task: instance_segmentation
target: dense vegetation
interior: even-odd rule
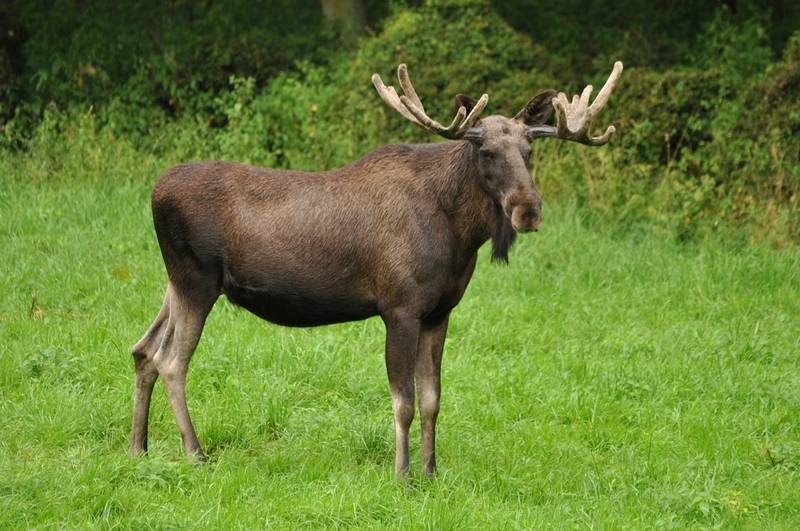
[[[0,4],[0,234],[2,254],[0,321],[0,528],[422,528],[797,529],[800,520],[800,159],[800,3],[783,1],[523,0],[364,0],[367,26],[356,41],[325,21],[318,2],[12,0]],[[127,458],[133,376],[130,350],[158,309],[166,279],[152,228],[148,197],[157,175],[172,163],[201,158],[226,158],[285,168],[319,169],[342,165],[387,142],[430,141],[430,136],[384,108],[368,80],[374,70],[389,79],[398,62],[407,62],[431,115],[447,117],[455,92],[490,93],[490,112],[514,113],[538,90],[549,87],[572,92],[605,79],[615,58],[627,64],[621,83],[602,118],[616,122],[619,134],[604,148],[537,141],[532,169],[547,201],[543,231],[519,238],[507,267],[491,266],[485,248],[466,297],[454,313],[446,346],[438,442],[440,473],[430,481],[418,477],[418,422],[412,428],[413,481],[398,485],[392,476],[393,436],[379,319],[302,331],[267,325],[221,300],[212,313],[189,374],[189,406],[211,462],[196,468],[181,457],[179,434],[160,383],[153,397],[149,458]]]
[[[419,423],[412,425],[413,482],[407,487],[393,481],[393,422],[382,352],[384,338],[380,319],[312,329],[290,329],[269,325],[221,300],[210,317],[189,374],[189,406],[211,462],[195,468],[182,456],[180,437],[161,383],[152,404],[149,457],[127,458],[134,378],[130,350],[159,308],[165,277],[151,225],[148,198],[151,186],[140,174],[156,174],[164,159],[100,140],[83,144],[59,169],[59,181],[43,183],[45,160],[0,161],[0,225],[5,273],[0,283],[0,529],[358,528],[373,529],[796,529],[800,523],[800,383],[797,356],[800,346],[800,250],[735,245],[710,239],[699,244],[598,233],[576,207],[552,207],[546,230],[518,238],[507,267],[493,265],[484,251],[464,302],[454,311],[446,346],[438,440],[439,474],[430,482],[419,477]]]
[[[69,131],[79,128],[86,142],[129,143],[144,153],[162,153],[166,160],[221,157],[280,167],[319,169],[344,164],[386,142],[430,139],[384,109],[368,81],[373,70],[389,78],[397,62],[406,61],[434,115],[449,115],[451,96],[460,91],[491,94],[490,112],[513,113],[537,90],[550,86],[570,92],[603,79],[615,58],[625,61],[628,70],[604,118],[615,121],[621,133],[611,146],[600,150],[539,141],[535,170],[548,199],[574,198],[599,228],[615,230],[648,227],[683,240],[711,232],[784,246],[800,240],[800,33],[790,33],[800,25],[800,6],[792,2],[669,2],[669,8],[643,0],[579,2],[448,0],[365,2],[369,28],[355,45],[343,47],[335,28],[325,23],[318,3],[289,1],[204,3],[183,1],[122,3],[100,0],[89,2],[28,0],[6,3],[0,12],[3,38],[0,42],[1,144],[6,156],[57,160]],[[58,179],[57,167],[45,178]]]

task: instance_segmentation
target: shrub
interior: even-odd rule
[[[646,226],[683,240],[718,231],[784,246],[800,241],[800,31],[788,41],[782,58],[774,61],[763,16],[741,19],[716,9],[701,31],[671,54],[684,60],[678,67],[661,52],[649,54],[610,28],[594,27],[581,39],[599,38],[601,53],[592,58],[582,47],[554,50],[551,43],[512,29],[508,17],[542,13],[515,1],[501,6],[488,0],[427,0],[420,2],[393,2],[394,8],[378,29],[359,40],[356,50],[334,48],[335,39],[307,14],[318,8],[302,4],[294,20],[285,1],[267,8],[239,2],[201,14],[193,3],[133,4],[114,15],[106,1],[63,5],[64,17],[33,19],[47,7],[33,2],[16,15],[31,32],[25,46],[31,82],[0,86],[1,94],[26,95],[25,104],[0,111],[5,123],[0,140],[5,148],[26,149],[52,167],[78,156],[67,152],[81,144],[73,136],[119,141],[167,164],[189,159],[227,158],[280,168],[318,170],[344,165],[383,144],[400,141],[430,142],[439,140],[386,109],[369,81],[374,71],[393,84],[397,63],[406,62],[428,112],[441,121],[453,115],[452,97],[459,92],[491,94],[488,112],[512,115],[534,94],[549,87],[576,93],[588,82],[602,83],[616,57],[627,62],[627,70],[598,127],[613,118],[620,133],[602,150],[552,141],[535,142],[533,172],[546,198],[572,201],[583,207],[586,221],[600,229],[633,230]],[[538,19],[526,24],[559,43],[581,31],[562,20],[549,29]],[[131,16],[140,27],[121,34],[113,51],[97,45],[120,27],[114,16]],[[274,10],[284,16],[271,21],[277,31],[265,31],[258,25]],[[132,38],[143,27],[155,37],[146,42]],[[303,41],[301,28],[321,31]],[[648,58],[660,58],[657,65],[635,65]],[[12,64],[0,57],[0,76]],[[594,7],[574,20],[592,19]],[[654,45],[663,46],[663,36],[653,34]],[[65,144],[57,139],[66,132],[73,140]],[[46,61],[49,48],[55,49],[52,62]]]

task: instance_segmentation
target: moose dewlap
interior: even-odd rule
[[[217,161],[178,165],[168,170],[158,181],[151,197],[156,234],[169,279],[163,304],[149,330],[133,348],[135,387],[130,453],[146,453],[149,405],[156,377],[162,376],[187,454],[202,458],[202,451],[186,405],[185,386],[188,367],[210,310],[221,294],[265,320],[288,326],[314,326],[380,316],[386,327],[385,357],[396,429],[396,474],[409,472],[408,431],[414,415],[416,392],[422,428],[421,459],[424,474],[435,470],[435,426],[439,408],[442,351],[451,310],[458,304],[474,271],[479,247],[491,239],[493,260],[506,260],[517,232],[537,231],[541,222],[541,198],[528,170],[531,141],[549,136],[594,146],[606,143],[615,129],[610,125],[600,137],[590,136],[591,121],[604,106],[623,70],[620,61],[590,106],[591,85],[571,100],[549,89],[537,95],[514,117],[480,116],[489,101],[485,94],[477,101],[465,95],[456,95],[457,113],[448,127],[429,117],[410,81],[405,64],[397,68],[402,95],[375,75],[372,80],[382,99],[403,117],[450,142],[384,146],[342,169],[314,173],[275,170]],[[556,126],[546,124],[555,110]]]

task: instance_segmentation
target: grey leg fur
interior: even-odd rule
[[[395,471],[398,476],[404,476],[408,474],[409,468],[409,429],[414,416],[414,363],[420,328],[420,320],[400,315],[384,317],[387,330],[386,349],[386,363],[395,421],[396,441],[396,450]]]
[[[435,449],[435,439],[436,421],[439,414],[441,386],[440,378],[442,355],[449,316],[434,324],[423,324],[418,343],[415,371],[416,386],[419,398],[419,405],[421,428],[421,446],[422,472],[427,475],[433,474],[436,468]]]
[[[150,328],[132,349],[135,367],[134,411],[133,409],[130,454],[134,456],[147,453],[148,437],[148,422],[150,403],[153,389],[159,373],[152,361],[162,342],[170,311],[170,290],[168,286],[162,307]]]
[[[186,454],[200,459],[204,456],[188,411],[185,388],[189,362],[199,341],[207,315],[213,305],[213,301],[198,302],[182,295],[173,289],[170,301],[169,317],[160,347],[154,356],[153,363],[162,377],[167,391],[168,398],[177,422]]]

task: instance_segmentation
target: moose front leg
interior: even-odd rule
[[[409,429],[414,416],[414,370],[420,327],[420,320],[400,313],[383,316],[387,331],[386,346],[386,363],[394,415],[396,436],[396,449],[395,472],[397,476],[404,476],[408,474],[409,468]]]
[[[442,356],[449,318],[449,314],[443,318],[431,323],[423,323],[419,337],[415,369],[415,378],[419,401],[421,429],[421,446],[422,468],[423,474],[430,475],[434,473],[436,468],[435,449],[435,438],[436,422],[439,412],[441,387],[440,378]]]

